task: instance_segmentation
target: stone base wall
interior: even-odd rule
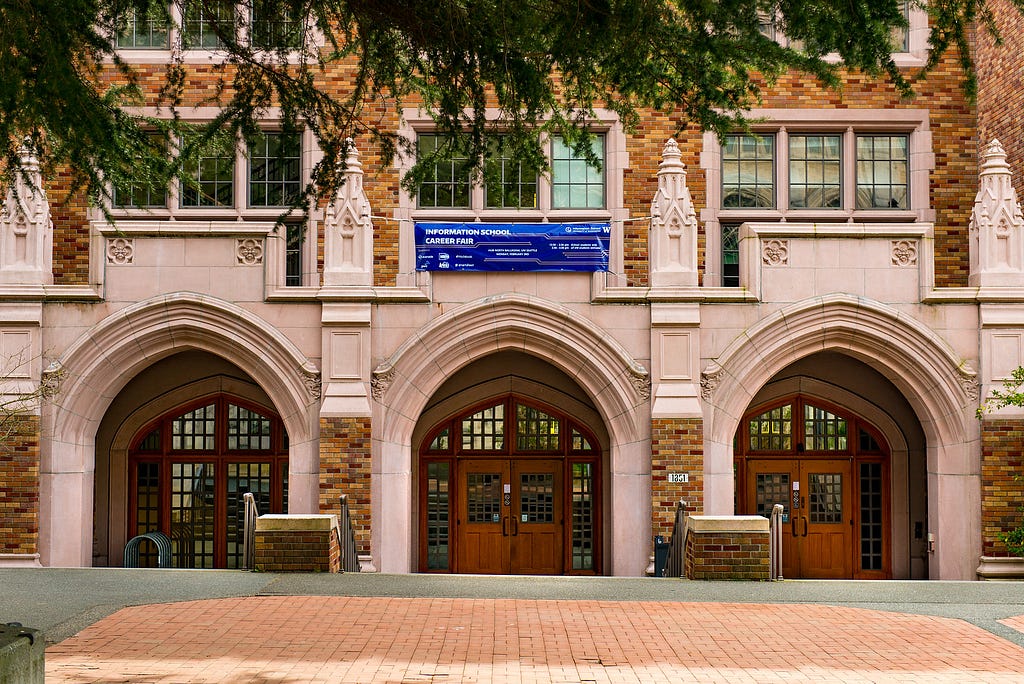
[[[1021,509],[1024,504],[1024,433],[1024,419],[995,419],[982,421],[982,462],[981,466],[982,492],[982,528],[983,556],[1009,556],[1005,546],[999,539],[999,534],[1016,527],[1024,522],[1024,513]]]
[[[261,572],[341,572],[341,552],[334,529],[334,516],[282,516],[264,516],[257,520],[257,527],[255,535],[255,569]]]
[[[39,521],[40,462],[39,438],[40,424],[38,416],[26,415],[6,418],[0,422],[0,436],[5,436],[0,442],[0,557],[8,555],[26,556],[38,553]]]
[[[368,554],[370,543],[371,426],[370,418],[320,418],[320,511],[325,514],[339,514],[339,496],[347,494],[358,554]]]
[[[770,579],[768,519],[759,518],[763,523],[763,530],[753,528],[762,526],[760,522],[748,519],[754,516],[737,516],[733,518],[690,517],[684,555],[684,577],[693,580],[766,580]]]
[[[686,501],[688,511],[698,514],[703,511],[703,420],[693,419],[652,419],[652,524],[653,536],[662,535],[667,540],[671,536],[677,501]],[[671,474],[687,474],[687,483],[669,482]]]

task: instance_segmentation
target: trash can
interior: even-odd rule
[[[664,577],[667,563],[670,544],[661,534],[654,537],[654,577]]]

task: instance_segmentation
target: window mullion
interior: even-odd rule
[[[784,212],[789,210],[790,196],[789,187],[790,179],[789,156],[789,142],[787,129],[783,126],[778,129],[776,137],[776,152],[775,156],[774,181],[776,185],[776,208],[780,211]]]
[[[843,137],[842,163],[841,172],[842,202],[843,209],[850,215],[856,208],[856,186],[857,182],[856,165],[856,135],[852,126],[847,128]]]

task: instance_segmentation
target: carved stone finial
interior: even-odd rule
[[[695,287],[698,281],[697,266],[697,222],[695,209],[686,182],[686,173],[680,149],[676,141],[671,138],[664,145],[661,162],[658,173],[658,190],[651,204],[650,258],[651,286],[656,287]]]
[[[372,284],[373,232],[370,205],[363,188],[363,172],[358,151],[353,140],[349,138],[345,141],[346,157],[343,182],[332,201],[328,204],[325,219],[325,255],[324,284],[328,286],[347,285],[368,285]]]
[[[30,140],[26,139],[19,149],[19,169],[15,174],[14,182],[8,187],[0,212],[0,284],[45,285],[52,283],[53,233],[50,208],[45,192],[40,167]]]
[[[1006,153],[998,140],[994,140],[985,148],[979,179],[979,185],[969,226],[970,269],[969,282],[970,286],[1024,287],[1024,220],[1015,190],[1012,185],[1012,174],[1006,159]]]

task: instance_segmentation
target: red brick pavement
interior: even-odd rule
[[[46,682],[259,682],[265,684],[312,682],[721,682],[1024,682],[1024,649],[962,620],[841,607],[810,605],[403,598],[257,597],[142,606],[123,609],[46,651]],[[1024,630],[1024,616],[1005,623]]]

